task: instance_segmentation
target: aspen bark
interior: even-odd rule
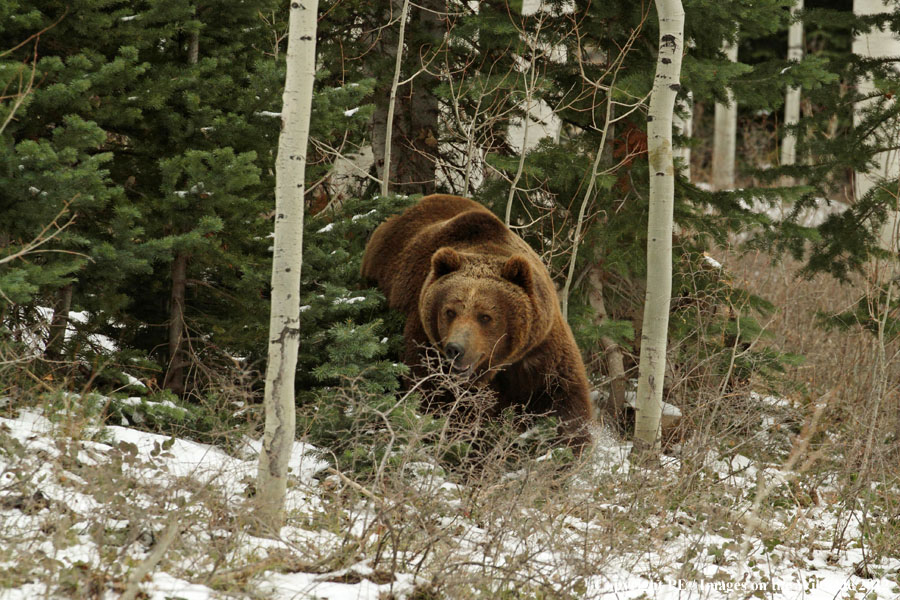
[[[715,103],[715,124],[712,165],[713,189],[718,190],[734,189],[735,174],[737,105],[730,90],[727,91],[728,100],[727,104]],[[726,43],[723,49],[729,60],[736,63],[738,50],[737,41],[733,44]]]
[[[803,8],[804,4],[803,0],[795,0],[795,4],[790,8],[793,20],[790,26],[788,34],[788,43],[787,60],[793,62],[799,62],[803,57],[803,23],[799,20],[798,15]],[[792,86],[786,91],[784,122],[785,126],[795,125],[799,121],[800,111],[801,89],[797,86]],[[794,165],[796,161],[796,134],[790,131],[785,134],[782,142],[781,155],[781,165]]]
[[[675,174],[673,157],[672,132],[674,105],[678,94],[683,50],[684,11],[680,0],[656,0],[660,33],[657,66],[650,102],[648,118],[648,148],[650,177],[648,238],[647,247],[648,265],[637,396],[634,447],[637,452],[651,456],[658,453],[660,446],[660,424],[666,356],[668,322],[672,283],[672,246]]]
[[[896,149],[878,153],[875,157],[875,168],[867,172],[856,172],[854,179],[854,192],[857,199],[862,198],[873,188],[885,182],[896,181],[900,174],[900,159]],[[900,55],[900,40],[887,23],[883,28],[860,34],[854,39],[852,47],[854,54],[869,58],[882,58]],[[896,253],[900,247],[900,236],[897,231],[900,226],[900,213],[895,210],[889,213],[881,232],[881,247]],[[853,5],[854,14],[861,16],[887,12],[887,8],[882,0],[854,0]],[[886,121],[875,134],[877,139],[886,141],[887,145],[894,146],[898,135],[898,123],[894,121]],[[863,95],[874,94],[876,90],[872,77],[867,77],[857,82],[857,89]],[[854,119],[854,126],[858,125],[863,113],[874,101],[867,99],[857,104]]]
[[[676,112],[673,117],[675,130],[681,135],[689,138],[693,132],[693,112],[694,104],[692,92],[688,91],[684,98],[678,99],[676,106],[687,115],[682,117]],[[674,153],[675,157],[680,159],[683,164],[680,174],[689,181],[691,180],[691,148],[687,145],[682,145],[675,148]]]
[[[283,524],[288,465],[293,445],[296,425],[294,384],[299,342],[299,299],[302,253],[304,208],[305,168],[315,69],[315,50],[318,0],[292,1],[290,5],[286,79],[283,97],[282,124],[276,161],[276,201],[268,357],[264,402],[266,419],[262,448],[259,459],[256,504],[259,530],[277,534]]]

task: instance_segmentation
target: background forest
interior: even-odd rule
[[[896,258],[883,233],[898,209],[897,174],[860,194],[855,178],[883,167],[883,153],[896,150],[896,58],[854,54],[854,37],[881,28],[900,33],[900,11],[893,1],[867,17],[849,0],[808,1],[798,12],[791,0],[684,0],[687,29],[678,110],[673,285],[665,398],[682,416],[664,425],[664,448],[680,465],[653,493],[630,505],[649,484],[637,476],[591,489],[591,501],[631,506],[625,525],[602,510],[602,531],[632,531],[634,548],[663,533],[641,532],[641,515],[683,510],[721,521],[731,518],[709,507],[723,503],[753,512],[826,506],[834,518],[820,534],[753,527],[727,543],[747,562],[740,543],[758,531],[768,553],[791,537],[830,542],[831,553],[862,547],[850,570],[860,578],[896,577],[900,552],[900,422]],[[446,436],[446,422],[418,412],[419,398],[403,392],[402,320],[358,274],[365,241],[377,225],[426,193],[445,192],[475,198],[508,222],[545,259],[586,362],[609,446],[628,441],[644,300],[648,200],[647,105],[656,63],[658,25],[651,1],[421,1],[409,4],[400,45],[402,1],[320,0],[316,76],[307,164],[300,356],[297,372],[298,438],[316,444],[344,495],[330,499],[332,516],[377,492],[395,560],[406,531],[384,498],[400,506],[415,494],[385,474],[428,463],[453,482],[483,478],[493,485],[518,468],[559,494],[566,477],[533,459],[546,448],[507,431],[493,432],[502,451],[479,459],[476,474],[466,459],[479,445]],[[119,423],[214,445],[239,454],[245,436],[259,437],[269,311],[275,163],[284,77],[288,6],[280,2],[74,0],[70,2],[9,0],[0,11],[0,416],[35,407],[73,428]],[[426,597],[486,597],[535,584],[530,578],[493,581],[435,578],[411,587]],[[285,568],[338,570],[365,556],[377,571],[389,552],[358,541],[354,549]],[[708,472],[710,456],[747,478],[720,497],[703,496],[727,476]],[[768,486],[733,464],[736,457],[792,475]],[[53,583],[63,596],[114,584],[76,575]],[[731,151],[714,139],[726,129],[717,116],[730,102],[736,127]],[[561,587],[536,587],[547,597],[581,597],[576,575]],[[800,116],[785,121],[783,104],[789,88],[801,89]],[[788,28],[803,25],[802,53],[788,58]],[[246,593],[257,570],[217,584]],[[15,587],[28,577],[3,566],[0,587]],[[485,522],[509,509],[492,496],[483,509]],[[543,507],[541,494],[532,489],[517,503]],[[597,546],[609,553],[623,545],[618,533]],[[725,541],[710,558],[728,564]],[[391,156],[385,157],[387,123],[391,122]],[[598,518],[589,502],[577,518]],[[396,106],[389,104],[396,76]]]

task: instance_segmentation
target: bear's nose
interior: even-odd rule
[[[447,344],[444,351],[446,356],[452,361],[454,361],[460,356],[464,353],[464,349],[462,345],[456,342],[452,342]]]

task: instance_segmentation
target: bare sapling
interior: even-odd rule
[[[583,66],[584,54],[579,52],[578,57],[582,78],[589,87],[605,94],[604,119],[601,137],[592,165],[587,186],[575,225],[572,248],[568,266],[566,279],[560,292],[561,310],[564,318],[568,319],[568,304],[571,288],[575,279],[575,270],[579,247],[582,240],[588,206],[592,204],[594,191],[598,177],[612,172],[632,157],[624,157],[618,165],[614,165],[601,171],[600,168],[605,149],[610,139],[616,123],[628,117],[642,106],[647,97],[638,99],[630,105],[614,100],[616,78],[627,54],[639,34],[640,29],[635,29],[619,54],[597,81],[593,81],[585,74]],[[607,84],[600,83],[608,78],[611,82]]]
[[[399,33],[394,72],[390,93],[390,97],[388,105],[384,147],[384,168],[381,183],[381,195],[386,196],[389,191],[391,168],[392,137],[397,91],[400,84],[400,79],[405,32],[410,0],[404,0],[399,20]]]

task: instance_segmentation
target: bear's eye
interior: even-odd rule
[[[486,314],[482,314],[477,317],[479,321],[482,325],[486,325],[492,322],[492,316]]]
[[[446,317],[449,321],[455,318],[457,314],[455,310],[451,309],[447,309],[445,312]]]

